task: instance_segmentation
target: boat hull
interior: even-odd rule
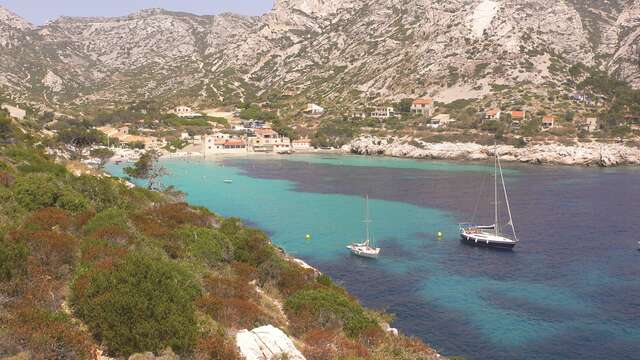
[[[347,247],[351,252],[352,254],[356,256],[365,258],[376,259],[378,258],[380,253],[380,249],[378,249],[370,251],[365,251],[360,249],[356,246],[347,246]]]
[[[500,242],[489,240],[479,239],[475,237],[465,234],[461,234],[461,241],[466,244],[473,246],[505,250],[512,250],[515,246],[517,242]]]

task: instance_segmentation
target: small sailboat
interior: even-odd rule
[[[365,240],[360,243],[353,243],[347,246],[351,251],[354,255],[367,258],[377,258],[382,250],[373,246],[373,242],[370,237],[370,233],[369,228],[372,221],[371,220],[369,215],[368,196],[367,194],[365,202],[365,220],[363,221],[365,224]]]
[[[226,179],[222,181],[227,184],[232,184],[233,182],[234,181],[230,179]]]
[[[505,249],[512,249],[519,241],[517,237],[512,216],[506,187],[500,162],[497,146],[495,147],[494,174],[494,217],[495,221],[493,225],[478,225],[470,223],[459,224],[461,239],[465,243],[476,246]],[[512,230],[510,234],[505,233],[499,223],[499,204],[498,200],[499,194],[498,178],[499,176],[504,196],[509,220],[506,225]]]

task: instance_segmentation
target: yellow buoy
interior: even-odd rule
[[[438,232],[437,235],[437,236],[439,239],[443,238],[443,233],[442,232]]]
[[[311,235],[310,234],[306,234],[305,239],[306,240],[308,241],[311,240]]]

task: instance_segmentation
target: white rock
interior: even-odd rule
[[[236,335],[236,343],[242,356],[247,360],[270,360],[276,356],[281,355],[286,355],[291,360],[306,360],[302,354],[295,346],[292,340],[281,330],[271,325],[267,325],[251,330],[241,330]]]

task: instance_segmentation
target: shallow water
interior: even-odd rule
[[[478,203],[479,190],[493,172],[493,164],[468,164],[350,156],[297,155],[286,157],[236,157],[216,162],[190,159],[173,159],[162,162],[172,173],[164,181],[187,193],[189,202],[205,206],[225,216],[237,216],[269,233],[275,243],[333,277],[369,306],[396,314],[395,326],[410,335],[419,336],[446,355],[460,355],[470,359],[636,359],[640,351],[640,252],[636,250],[640,232],[640,170],[622,168],[613,170],[505,165],[505,173],[514,217],[521,242],[512,253],[470,247],[459,242],[456,223],[471,219],[478,204],[477,221],[492,223],[492,205],[488,198]],[[363,195],[369,193],[374,239],[383,249],[382,257],[374,261],[352,257],[344,245],[362,238]],[[438,230],[446,234],[441,241],[435,237]],[[121,172],[114,166],[109,167],[115,175]],[[305,234],[312,234],[312,241],[305,241]],[[232,179],[234,184],[224,184],[224,179]]]

